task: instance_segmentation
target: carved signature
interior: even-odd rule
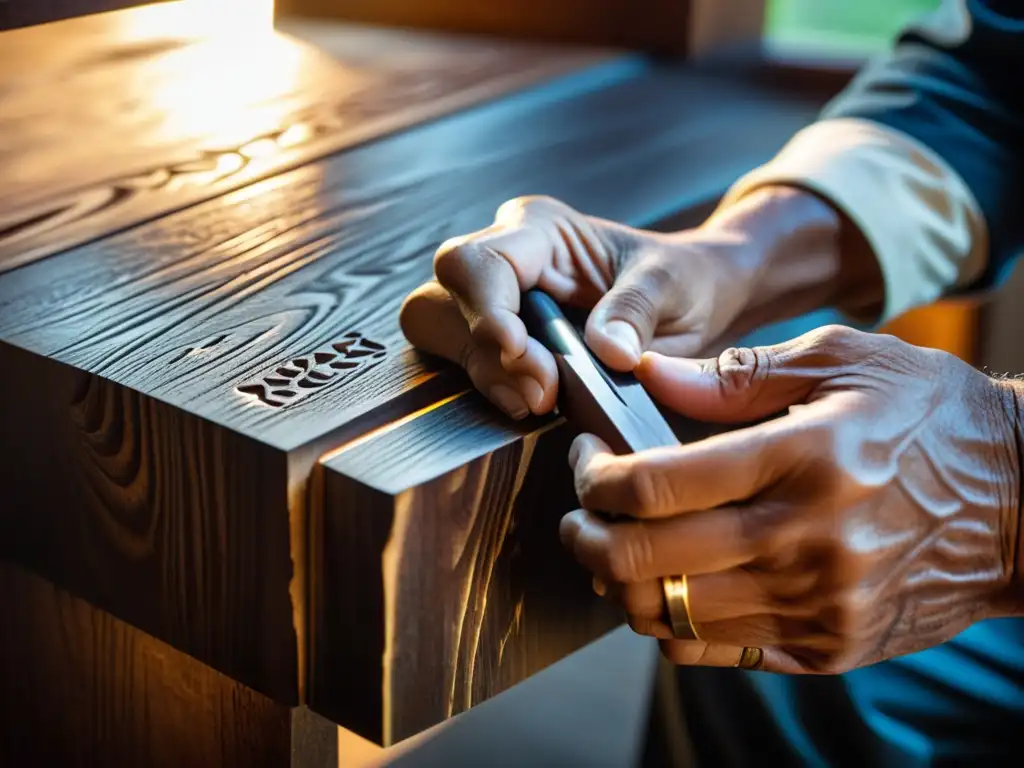
[[[363,336],[357,332],[349,332],[339,341],[322,350],[289,361],[278,366],[260,379],[239,385],[237,389],[241,394],[255,398],[263,404],[273,407],[280,407],[297,402],[341,376],[348,377],[357,371],[376,366],[387,354],[384,346]]]

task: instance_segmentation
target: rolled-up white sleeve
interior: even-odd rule
[[[984,270],[988,249],[988,233],[982,211],[965,181],[936,152],[908,135],[873,121],[856,118],[822,119],[799,132],[771,161],[743,177],[726,193],[721,205],[728,205],[756,189],[773,184],[802,187],[826,199],[859,227],[878,260],[885,282],[885,300],[881,323],[917,306],[931,303],[946,293],[968,284]]]

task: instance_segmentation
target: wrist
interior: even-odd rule
[[[700,231],[716,239],[725,238],[735,241],[737,246],[728,250],[729,271],[738,282],[745,301],[729,333],[744,333],[763,324],[785,319],[826,307],[837,307],[852,315],[869,320],[878,316],[884,300],[884,285],[878,263],[859,230],[836,209],[817,195],[795,187],[768,186],[756,190],[727,206],[720,208],[701,226]]]
[[[1008,496],[1009,508],[1006,512],[1007,531],[1005,538],[1012,551],[1012,570],[1006,604],[1001,615],[1024,616],[1024,511],[1024,500],[1021,495],[1024,491],[1024,380],[994,380],[1012,431],[1009,448],[1014,471]]]

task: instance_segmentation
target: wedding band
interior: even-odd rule
[[[688,584],[686,574],[678,576],[662,577],[662,584],[668,616],[673,634],[677,639],[688,640],[700,640],[690,616]]]
[[[738,668],[750,670],[757,670],[761,668],[764,660],[764,656],[763,649],[759,647],[744,647],[740,659],[736,665]]]

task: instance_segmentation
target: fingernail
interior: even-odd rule
[[[641,355],[641,344],[639,336],[635,329],[631,325],[622,321],[614,320],[607,323],[604,329],[605,335],[617,344],[637,362]]]
[[[599,578],[595,576],[592,580],[592,584],[593,590],[598,596],[604,596],[607,592],[607,587],[605,583]]]
[[[504,385],[495,385],[488,392],[489,398],[510,416],[515,419],[520,419],[525,417],[529,413],[529,409],[521,395],[512,389]]]
[[[535,412],[539,409],[544,396],[543,390],[539,383],[531,377],[527,376],[520,376],[518,379],[519,386],[523,397],[531,410]]]

